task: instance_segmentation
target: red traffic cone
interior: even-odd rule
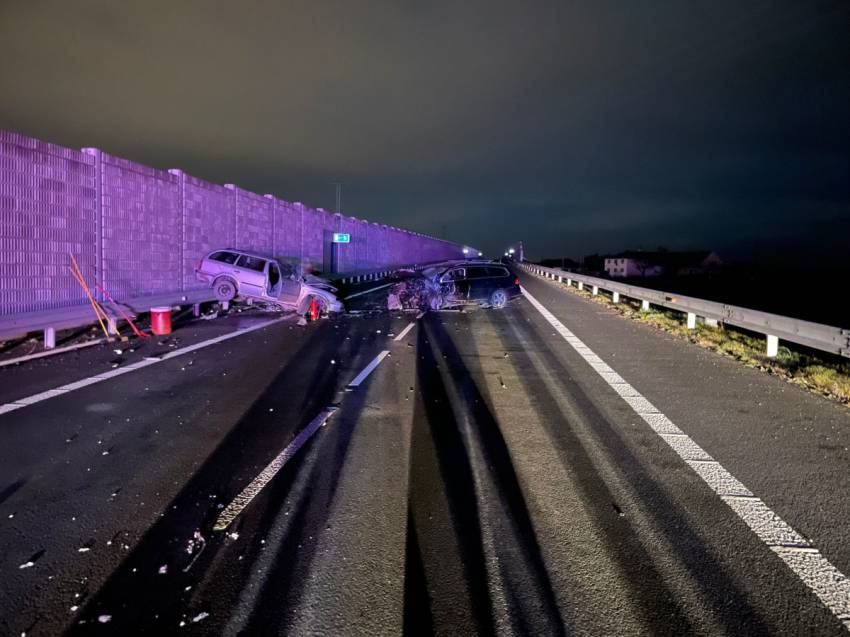
[[[317,299],[313,297],[310,304],[309,309],[309,317],[311,321],[316,321],[319,317],[319,305]]]

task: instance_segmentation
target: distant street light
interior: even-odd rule
[[[478,253],[478,257],[483,257],[483,252],[479,251]]]
[[[510,248],[508,252],[509,252],[510,256],[511,255],[515,254],[515,249],[511,248]]]

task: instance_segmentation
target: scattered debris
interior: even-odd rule
[[[168,570],[168,566],[167,565],[163,565],[159,568],[158,572],[160,575],[164,575],[167,574]]]
[[[193,536],[187,543],[187,551],[191,556],[194,552],[194,556],[188,565],[183,570],[184,573],[189,571],[192,567],[205,548],[206,546],[206,540],[198,529],[193,532]]]
[[[298,319],[297,324],[299,326],[305,326],[307,325],[307,321],[305,317],[304,318],[303,316]]]
[[[192,622],[195,623],[199,622],[209,617],[209,613],[205,612],[202,612],[192,618]]]
[[[24,569],[32,568],[39,559],[44,555],[46,551],[45,549],[41,549],[30,557],[27,561],[20,565],[19,564],[19,569],[23,570]]]
[[[112,617],[111,615],[103,614],[98,616],[98,622],[101,623],[107,623],[111,621]]]

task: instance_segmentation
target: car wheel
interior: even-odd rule
[[[231,301],[236,296],[237,290],[236,285],[233,280],[226,278],[219,278],[213,283],[213,288],[216,299],[221,302]]]
[[[492,307],[499,309],[504,307],[507,303],[507,293],[503,290],[496,290],[491,294],[489,302]]]

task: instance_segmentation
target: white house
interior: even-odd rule
[[[629,251],[604,258],[604,269],[610,278],[641,277],[649,277],[662,275],[679,276],[702,273],[714,267],[721,265],[722,261],[716,253],[709,251],[676,252],[670,251],[647,252],[639,251]]]
[[[663,267],[652,263],[646,259],[629,256],[618,255],[613,257],[606,257],[604,263],[604,268],[607,274],[612,278],[638,277],[659,276],[663,271]]]

